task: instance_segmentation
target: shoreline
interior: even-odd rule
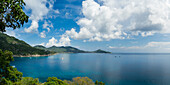
[[[13,57],[42,57],[54,55],[59,54],[63,54],[61,53],[53,53],[55,54],[42,55],[37,54],[35,55],[13,55]],[[69,53],[69,54],[74,52],[63,52],[65,53]],[[94,52],[84,52],[87,53],[96,53]],[[103,53],[106,54],[112,54],[110,53]]]
[[[58,54],[59,53],[54,53],[54,54],[42,55],[37,54],[33,55],[13,55],[13,57],[42,57],[54,55]]]

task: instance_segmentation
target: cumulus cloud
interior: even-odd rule
[[[44,32],[43,30],[40,34],[41,39],[42,38],[46,38],[45,30]]]
[[[39,28],[38,21],[34,20],[32,20],[31,26],[29,28],[25,28],[25,32],[29,32],[27,33],[34,32],[38,32],[38,26]]]
[[[71,41],[68,36],[66,36],[62,35],[60,39],[59,40],[59,41],[53,37],[50,39],[49,40],[49,41],[46,45],[46,47],[55,46],[69,46],[70,45],[70,41]]]
[[[53,27],[53,25],[51,21],[48,21],[48,23],[45,19],[43,26],[43,29],[47,29],[49,33],[51,27],[52,29]]]
[[[56,40],[53,36],[46,45],[48,47],[53,46],[57,44],[57,38]]]
[[[144,37],[152,35],[154,35],[154,33],[170,33],[170,28],[169,30],[170,24],[170,9],[170,1],[168,0],[98,0],[98,2],[97,2],[93,0],[86,0],[82,2],[82,13],[84,17],[79,19],[76,23],[80,26],[80,30],[78,33],[73,27],[71,30],[67,30],[66,33],[69,36],[74,39],[82,39],[90,41],[100,41],[114,39],[123,39],[128,38],[139,35],[139,34]]]
[[[25,28],[25,32],[31,33],[34,32],[38,32],[38,29],[39,25],[38,24],[39,20],[43,20],[46,15],[47,15],[50,10],[52,10],[52,9],[54,2],[55,1],[49,0],[51,1],[45,0],[25,0],[26,5],[25,9],[26,7],[26,10],[31,10],[31,14],[29,19],[32,21],[31,26],[27,28]],[[46,6],[46,4],[49,4],[49,7]]]
[[[57,14],[60,14],[60,11],[57,9],[53,11]]]

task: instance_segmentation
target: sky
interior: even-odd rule
[[[170,0],[24,0],[26,4],[23,10],[29,17],[29,21],[22,27],[18,29],[14,30],[8,27],[6,34],[13,36],[17,38],[26,42],[32,46],[38,45],[42,45],[46,47],[54,46],[72,46],[84,50],[93,51],[91,50],[101,49],[109,51],[116,53],[170,53],[170,10]]]

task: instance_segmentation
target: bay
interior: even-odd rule
[[[50,56],[42,57],[14,57],[15,61],[11,62],[11,65],[18,69],[18,70],[22,72],[24,77],[28,77],[39,78],[40,82],[45,82],[48,77],[52,77],[53,76],[63,80],[70,80],[75,77],[88,77],[95,81],[96,80],[104,82],[108,85],[170,85],[170,54],[147,54],[142,53],[138,54],[134,53],[122,53],[108,54],[86,53],[79,53],[75,54],[73,53],[68,54],[64,53],[66,54],[59,54]]]

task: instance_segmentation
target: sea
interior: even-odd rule
[[[46,82],[47,78],[50,77],[56,77],[62,80],[72,80],[72,78],[79,77],[88,77],[94,81],[95,82],[96,80],[104,82],[107,85],[170,85],[170,54],[168,53],[114,53],[110,54],[100,53],[64,53],[62,54],[58,54],[50,56],[40,57],[15,57],[13,62],[11,62],[11,65],[16,68],[21,72],[22,72],[24,77],[28,77],[39,78],[40,83],[41,82]]]

